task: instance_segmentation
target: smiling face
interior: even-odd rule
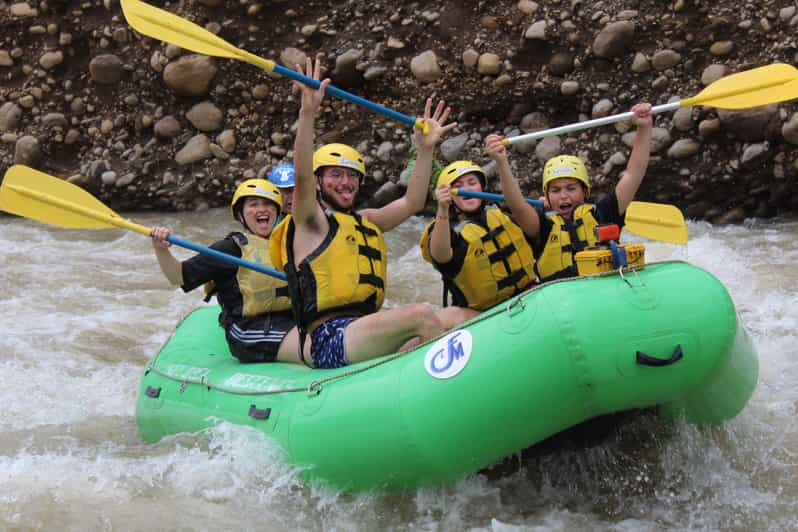
[[[459,189],[481,192],[483,191],[482,183],[478,174],[472,172],[462,175],[452,182],[451,187]],[[465,213],[471,213],[476,211],[482,206],[482,200],[478,198],[469,198],[455,194],[452,198],[453,204],[461,211]]]
[[[332,208],[339,211],[347,212],[353,209],[359,187],[361,177],[360,173],[350,168],[334,166],[327,166],[320,169],[317,186],[321,192],[322,198],[329,203]]]
[[[578,180],[574,178],[560,178],[552,181],[548,184],[547,197],[550,206],[552,210],[559,214],[565,219],[571,219],[574,209],[585,202],[586,196],[583,184]]]
[[[240,220],[250,232],[264,238],[269,237],[277,220],[279,212],[277,205],[273,202],[261,197],[250,196],[244,198],[240,213]]]

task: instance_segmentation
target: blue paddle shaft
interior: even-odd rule
[[[505,201],[504,195],[493,193],[481,192],[461,189],[457,189],[457,195],[465,197],[470,197],[496,201]],[[544,206],[544,201],[525,198],[526,203],[535,206]]]
[[[405,123],[409,125],[416,125],[416,119],[407,115],[375,103],[340,89],[329,84],[324,91],[330,93],[338,97],[349,101],[369,109]],[[318,89],[320,85],[319,81],[304,75],[294,70],[290,69],[276,63],[273,71],[281,75],[300,82],[313,88]]]
[[[219,260],[247,268],[282,280],[286,280],[285,273],[269,268],[253,262],[247,261],[237,257],[203,246],[194,243],[171,235],[165,239],[170,243],[219,259]]]

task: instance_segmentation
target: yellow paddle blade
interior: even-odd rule
[[[688,240],[687,228],[681,211],[673,205],[634,201],[629,204],[626,211],[624,228],[635,234],[654,240],[680,244],[686,244]]]
[[[798,98],[798,70],[790,65],[777,63],[726,76],[716,81],[708,86],[696,96],[680,101],[680,106],[703,105],[726,109],[744,109]]]
[[[144,234],[149,234],[149,229],[125,220],[88,192],[77,186],[63,180],[23,165],[14,165],[8,169],[0,186],[0,210],[48,224],[68,228],[84,228],[97,229],[118,227],[125,228]]]
[[[243,60],[257,65],[270,71],[274,70],[274,62],[262,59],[236,47],[205,29],[176,15],[137,0],[121,0],[121,4],[124,15],[130,26],[138,33],[176,45],[184,49],[205,55]]]

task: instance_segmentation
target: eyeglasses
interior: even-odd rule
[[[360,173],[356,171],[348,169],[338,168],[332,168],[330,169],[325,169],[323,175],[321,176],[326,177],[334,181],[339,182],[345,179],[347,180],[360,181],[361,177]]]

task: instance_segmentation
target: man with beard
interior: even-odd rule
[[[329,79],[324,79],[317,90],[296,83],[302,94],[294,150],[295,182],[293,214],[276,229],[271,248],[273,260],[287,271],[295,317],[302,336],[311,335],[311,364],[318,368],[335,368],[395,352],[410,341],[418,342],[433,338],[443,331],[442,323],[429,304],[409,304],[378,313],[384,298],[387,268],[387,253],[383,233],[397,226],[424,207],[430,178],[434,148],[444,134],[455,127],[456,123],[444,125],[450,112],[442,100],[432,113],[432,99],[426,101],[424,116],[427,132],[414,131],[418,152],[417,161],[404,196],[380,208],[355,211],[357,195],[366,171],[363,159],[355,149],[345,144],[326,144],[314,152],[314,120],[321,106]],[[308,58],[305,71],[307,75],[320,80],[321,63]]]

